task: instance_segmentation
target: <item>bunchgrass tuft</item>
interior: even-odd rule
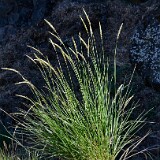
[[[80,33],[78,41],[72,38],[73,46],[69,47],[65,45],[56,30],[50,22],[46,21],[52,30],[51,35],[56,39],[56,43],[50,38],[50,43],[52,44],[57,56],[58,67],[54,67],[46,56],[44,55],[38,50],[32,47],[36,52],[32,58],[28,57],[31,60],[36,64],[40,71],[44,80],[44,85],[40,90],[17,71],[13,69],[8,69],[20,74],[24,81],[17,83],[20,84],[27,84],[33,92],[33,96],[31,97],[19,96],[29,100],[30,104],[28,111],[21,111],[21,114],[24,120],[19,122],[20,131],[29,139],[31,148],[42,153],[46,156],[54,157],[58,157],[62,159],[85,160],[114,160],[117,158],[120,160],[128,159],[131,157],[143,152],[144,151],[135,152],[136,147],[139,145],[146,135],[141,138],[136,136],[137,131],[144,125],[144,113],[140,113],[134,121],[131,116],[138,104],[133,102],[133,96],[130,96],[130,83],[117,86],[116,65],[116,46],[115,50],[113,70],[111,68],[110,62],[103,48],[103,35],[100,23],[99,24],[99,38],[95,37],[92,28],[89,18],[84,10],[85,17],[86,19],[81,18],[83,24],[87,34],[86,33],[85,39]],[[117,42],[122,28],[122,25],[117,36]]]
[[[12,154],[6,153],[5,151],[1,150],[0,151],[0,160],[38,160],[39,158],[38,157],[40,156],[36,155],[38,154],[32,153],[32,155],[28,155],[26,152],[25,155],[21,156],[23,155],[18,155],[18,153]]]

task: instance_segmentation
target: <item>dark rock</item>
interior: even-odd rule
[[[8,23],[12,25],[16,24],[17,20],[18,22],[19,17],[19,13],[11,13],[9,17],[8,18]]]
[[[8,1],[3,0],[1,1],[0,2],[0,16],[5,16],[13,10],[15,3],[14,2],[16,1],[12,0],[6,0]]]
[[[6,43],[6,41],[9,35],[13,35],[16,34],[17,30],[16,29],[13,25],[7,25],[3,27],[0,27],[0,45],[3,41],[3,43]]]
[[[148,17],[148,18],[144,20],[144,23],[142,23],[136,28],[134,33],[131,39],[130,58],[132,64],[137,65],[137,68],[140,74],[141,74],[147,85],[151,86],[156,89],[159,90],[160,90],[160,23],[156,18],[152,17]]]
[[[18,26],[20,25],[18,24],[22,25],[26,22],[30,24],[30,25],[34,25],[38,23],[38,22],[44,18],[46,12],[47,6],[50,1],[51,0],[24,0],[26,1],[18,0],[4,0],[0,1],[0,27],[2,27],[6,25],[10,24]]]
[[[35,24],[44,18],[44,17],[46,10],[47,3],[50,1],[48,0],[43,1],[45,0],[33,0],[34,8],[31,21],[32,24]]]
[[[72,0],[72,2],[85,3],[85,4],[90,3],[101,3],[107,1],[105,0]]]
[[[10,23],[11,24],[15,23],[18,18],[17,19],[18,15],[16,12],[17,12],[17,4],[15,0],[3,0],[1,1],[0,2],[0,25],[1,27],[6,25]]]
[[[4,35],[5,37],[6,28],[5,27],[1,27],[0,30],[0,41],[3,41]]]
[[[19,13],[19,17],[18,21],[17,26],[21,26],[26,25],[24,26],[28,25],[28,22],[31,17],[32,13],[32,9],[31,8],[23,7],[21,9],[20,7]]]
[[[29,7],[29,8],[33,7],[33,0],[16,0],[18,6],[21,7]]]

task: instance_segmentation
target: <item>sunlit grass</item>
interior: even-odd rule
[[[33,58],[29,57],[28,58],[33,61],[40,71],[45,83],[40,90],[25,78],[22,74],[13,69],[7,69],[17,73],[22,77],[23,81],[17,84],[27,84],[32,91],[33,95],[32,97],[19,96],[29,100],[30,103],[28,111],[21,110],[21,116],[23,117],[23,121],[19,120],[19,126],[24,134],[31,143],[31,148],[43,153],[44,156],[55,157],[59,157],[63,159],[86,160],[114,160],[117,158],[121,160],[127,159],[138,154],[135,150],[136,148],[146,136],[141,138],[136,136],[136,132],[139,131],[144,123],[144,113],[141,113],[134,121],[130,116],[138,104],[133,102],[133,97],[130,93],[130,83],[117,86],[116,53],[117,45],[115,49],[113,72],[110,75],[110,62],[106,55],[103,46],[103,35],[100,23],[99,26],[99,35],[100,42],[97,43],[98,38],[95,38],[89,18],[85,11],[84,11],[86,19],[81,18],[87,34],[87,39],[79,34],[79,40],[77,43],[72,37],[73,47],[71,48],[66,46],[63,42],[56,30],[46,19],[46,21],[53,31],[51,35],[56,39],[55,43],[51,38],[50,41],[57,55],[58,67],[54,67],[46,56],[44,55],[38,50],[32,47],[36,52]],[[117,35],[117,42],[122,28],[122,25]],[[60,57],[63,57],[63,63],[61,62]],[[17,129],[17,134],[19,133]]]

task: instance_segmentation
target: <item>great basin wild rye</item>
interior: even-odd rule
[[[140,153],[143,153],[146,149],[137,153],[135,149],[147,135],[141,138],[135,135],[144,124],[144,113],[140,113],[134,121],[131,117],[132,112],[136,109],[136,104],[131,101],[134,96],[130,96],[130,84],[122,84],[117,88],[116,61],[116,53],[117,45],[115,49],[113,73],[110,75],[110,63],[103,48],[103,35],[100,23],[99,24],[99,38],[101,42],[97,44],[97,39],[94,35],[89,17],[84,10],[86,20],[81,17],[81,20],[87,34],[87,39],[79,34],[78,42],[72,37],[73,47],[67,47],[62,40],[53,25],[46,20],[47,23],[52,29],[51,35],[56,39],[56,43],[51,39],[49,40],[52,45],[57,56],[58,67],[54,67],[46,56],[38,50],[32,47],[30,47],[36,51],[33,58],[28,57],[38,68],[44,80],[45,84],[41,89],[39,89],[29,81],[19,72],[13,69],[5,68],[5,69],[16,72],[22,77],[23,81],[17,84],[27,84],[32,91],[33,95],[32,97],[19,96],[27,99],[30,103],[28,110],[21,110],[21,116],[23,117],[23,121],[16,117],[19,121],[19,127],[28,140],[33,143],[32,144],[31,148],[43,154],[43,156],[58,157],[63,159],[88,160],[114,160],[117,158],[121,160],[127,159]],[[117,36],[117,42],[122,28],[121,26]],[[63,57],[63,63],[61,62],[60,57]],[[74,88],[78,85],[78,91]],[[16,134],[19,134],[18,129]]]

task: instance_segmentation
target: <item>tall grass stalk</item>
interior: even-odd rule
[[[19,122],[21,130],[31,140],[32,144],[30,144],[32,148],[41,151],[44,155],[54,157],[59,157],[63,159],[84,160],[114,160],[117,158],[121,160],[127,159],[138,154],[135,149],[145,137],[141,138],[136,136],[136,132],[142,127],[144,120],[144,116],[142,112],[134,121],[131,117],[131,115],[138,104],[132,102],[133,96],[130,96],[130,84],[122,84],[117,87],[116,64],[116,51],[115,55],[112,75],[110,71],[110,62],[106,55],[103,45],[103,35],[101,25],[99,22],[99,38],[98,38],[94,36],[91,23],[88,16],[84,10],[85,18],[80,17],[87,34],[87,38],[79,34],[78,42],[72,37],[73,47],[68,47],[65,45],[54,27],[50,22],[46,21],[52,30],[51,35],[56,39],[56,43],[51,39],[49,40],[52,45],[57,56],[58,67],[54,67],[46,56],[36,49],[32,47],[36,52],[33,57],[35,58],[27,57],[37,65],[41,73],[45,83],[43,87],[39,89],[29,81],[19,72],[13,69],[8,69],[17,73],[22,77],[23,81],[17,84],[27,84],[33,92],[33,96],[31,97],[19,96],[29,100],[30,104],[28,111],[21,111],[24,120]],[[119,39],[120,29],[118,33],[117,40]],[[100,42],[96,41],[100,38]],[[61,60],[63,56],[63,62]]]

